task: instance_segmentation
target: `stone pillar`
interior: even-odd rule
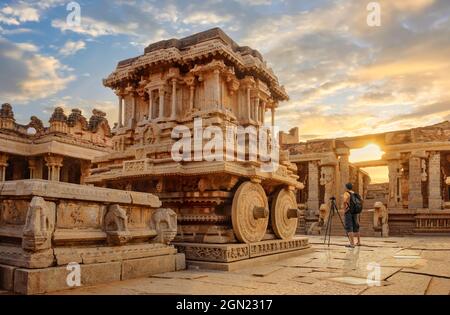
[[[159,119],[163,119],[164,117],[164,102],[165,92],[164,88],[160,88],[159,91]]]
[[[149,121],[153,119],[152,114],[153,105],[152,90],[150,89],[148,89],[147,92],[149,96],[148,113],[148,119]]]
[[[118,121],[118,126],[121,127],[123,126],[123,116],[122,112],[123,108],[123,96],[121,95],[117,96],[119,97],[119,112],[118,116],[119,114]]]
[[[84,184],[85,183],[85,179],[90,175],[91,162],[86,160],[81,160],[80,169],[81,167],[80,171],[81,175],[80,180],[80,184]]]
[[[175,120],[176,116],[176,87],[177,79],[173,78],[175,79],[172,79],[172,95],[171,110],[171,114],[170,118],[171,120]]]
[[[364,174],[358,169],[357,173],[358,185],[358,189],[357,193],[361,196],[363,196],[364,192],[364,187],[363,189],[364,181]]]
[[[132,105],[131,118],[131,122],[132,124],[135,120],[136,116],[136,96],[134,92],[131,93],[132,99]]]
[[[349,153],[349,149],[345,148],[339,148],[335,150],[339,157],[339,166],[340,180],[339,184],[340,186],[338,192],[339,192],[339,196],[343,196],[344,193],[346,189],[345,186],[350,180],[350,174]],[[351,183],[355,186],[356,186],[356,183]]]
[[[321,168],[321,173],[320,184],[324,186],[325,190],[324,199],[324,203],[328,205],[330,201],[329,201],[332,196],[335,196],[335,172],[336,166],[334,165],[323,165]]]
[[[275,124],[275,109],[273,106],[271,109],[271,122],[273,128]]]
[[[422,186],[421,177],[422,173],[421,164],[421,156],[416,154],[412,153],[409,159],[409,167],[408,190],[409,188],[408,195],[408,208],[413,209],[422,208],[423,206]]]
[[[255,100],[255,112],[254,117],[255,115],[255,119],[258,123],[260,121],[259,117],[259,113],[260,99],[257,97]]]
[[[265,121],[265,112],[266,102],[263,102],[262,104],[261,117],[261,121],[263,125]]]
[[[37,160],[35,158],[31,157],[29,158],[28,159],[28,165],[30,177],[30,179],[34,179],[38,178],[37,175]]]
[[[442,208],[441,184],[440,152],[430,152],[429,161],[428,183],[429,193],[429,199],[428,206],[430,210],[441,210]]]
[[[0,181],[5,181],[6,179],[6,169],[8,165],[8,163],[9,155],[6,153],[0,153]]]
[[[247,119],[250,120],[251,118],[251,89],[249,88],[247,88]]]
[[[396,160],[388,160],[389,185],[388,198],[387,202],[388,204],[388,208],[395,208],[399,207],[399,195],[401,195],[401,191],[398,190],[398,176],[400,165],[400,164],[399,160],[395,159]]]
[[[216,69],[213,71],[214,75],[214,95],[213,97],[216,108],[220,109],[222,108],[221,99],[220,94],[221,96],[220,89],[220,70],[218,69]]]
[[[308,198],[307,202],[309,215],[312,215],[318,212],[319,208],[319,176],[318,161],[309,161],[308,164]]]
[[[189,86],[190,91],[189,102],[189,111],[192,111],[194,107],[194,99],[195,85],[193,84]]]
[[[55,181],[60,181],[60,176],[61,168],[63,165],[63,158],[62,156],[54,155],[49,155],[45,157],[46,164],[48,168],[48,180]]]

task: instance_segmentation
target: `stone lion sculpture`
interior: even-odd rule
[[[131,239],[131,235],[128,226],[128,220],[126,212],[119,204],[114,204],[109,206],[108,210],[104,218],[104,229],[107,235],[107,240],[108,244],[113,245],[122,245],[126,243]]]
[[[25,224],[23,230],[22,248],[29,251],[36,251],[51,248],[51,240],[52,234],[55,228],[55,203],[45,201],[42,197],[34,196],[31,201],[27,212]]]
[[[325,226],[328,219],[329,210],[327,205],[322,203],[319,209],[319,217],[318,221],[313,223],[308,230],[308,234],[311,235],[316,234],[316,233],[320,235],[322,231],[322,228]]]
[[[177,235],[177,217],[176,213],[172,209],[166,208],[160,208],[155,211],[152,217],[152,225],[151,223],[152,228],[156,230],[157,235],[154,241],[165,244],[169,244]]]
[[[381,202],[377,201],[374,205],[374,209],[373,224],[375,230],[381,230],[383,238],[389,236],[388,217],[388,211],[385,205]]]

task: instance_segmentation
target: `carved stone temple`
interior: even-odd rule
[[[304,187],[299,181],[295,165],[289,162],[287,152],[281,152],[279,163],[273,170],[264,171],[264,156],[259,154],[253,159],[238,160],[238,154],[250,155],[249,140],[240,147],[235,134],[214,149],[223,151],[223,159],[209,161],[204,158],[175,161],[170,153],[178,139],[173,137],[172,132],[178,126],[185,126],[188,133],[195,134],[197,130],[196,120],[201,119],[201,128],[215,127],[224,135],[240,126],[251,127],[255,136],[266,126],[274,125],[276,108],[289,97],[275,75],[258,51],[238,45],[222,31],[216,28],[178,40],[166,40],[149,45],[141,56],[119,62],[115,71],[102,82],[114,91],[118,98],[119,121],[114,129],[113,144],[114,152],[108,155],[94,158],[90,177],[85,181],[97,186],[158,194],[164,207],[173,209],[178,215],[178,234],[175,240],[179,250],[185,253],[189,263],[207,261],[209,267],[230,268],[230,263],[281,252],[305,249],[309,246],[306,238],[293,238],[296,232],[299,214],[295,197],[295,191]],[[204,138],[199,140],[192,138],[189,142],[195,154],[203,150],[209,140]],[[265,121],[266,112],[271,113],[271,121]],[[227,149],[228,140],[232,142],[230,153]],[[271,149],[277,149],[279,144],[275,141]]]
[[[0,180],[35,179],[43,179],[73,183],[82,184],[89,173],[92,159],[109,153],[111,145],[111,131],[103,111],[94,110],[89,120],[84,117],[79,109],[74,109],[67,117],[62,108],[56,108],[51,116],[48,127],[45,127],[41,120],[33,116],[28,124],[24,125],[16,123],[11,105],[6,103],[0,107]]]

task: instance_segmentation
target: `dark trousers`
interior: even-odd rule
[[[349,211],[346,211],[344,215],[345,229],[347,233],[353,232],[355,233],[359,232],[359,225],[358,214],[353,214]]]

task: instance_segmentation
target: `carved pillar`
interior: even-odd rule
[[[148,110],[148,116],[147,116],[149,121],[153,119],[152,111],[153,107],[153,100],[152,95],[152,91],[149,87],[149,89],[147,89],[147,93],[149,97]]]
[[[415,154],[411,154],[409,161],[409,168],[408,189],[409,187],[408,196],[408,208],[410,209],[423,208],[423,199],[421,186],[422,186],[421,182],[422,168],[422,161],[420,156]]]
[[[81,166],[80,164],[81,170],[80,168],[81,173],[80,180],[80,184],[84,184],[85,183],[85,179],[90,175],[91,162],[86,160],[81,160]]]
[[[123,106],[123,97],[120,93],[118,96],[119,100],[118,117],[118,126],[121,127],[123,126],[123,112],[122,114]]]
[[[400,161],[397,159],[393,160],[388,160],[389,185],[388,198],[387,203],[388,201],[388,207],[391,208],[397,208],[399,205],[399,196],[401,196],[401,192],[399,189],[399,179],[398,175],[400,170]]]
[[[247,103],[246,101],[247,109],[247,116],[246,118],[250,120],[251,118],[251,90],[249,86],[247,89]]]
[[[55,181],[60,181],[60,176],[61,168],[63,165],[63,158],[62,156],[54,155],[49,155],[45,157],[46,164],[48,168],[48,180]]]
[[[308,198],[307,203],[308,207],[308,211],[310,215],[318,212],[319,208],[319,176],[318,161],[309,161],[308,164]]]
[[[28,164],[30,179],[34,179],[38,178],[37,175],[37,167],[38,167],[36,158],[32,157],[31,157],[29,158],[28,159]]]
[[[172,79],[172,95],[171,110],[171,114],[170,119],[173,120],[175,119],[176,115],[176,87],[177,79],[173,78],[175,79]]]
[[[428,181],[429,195],[429,199],[428,206],[430,210],[441,210],[442,206],[441,186],[440,153],[439,151],[437,152],[430,152],[429,163]]]
[[[348,149],[345,149],[346,152],[339,152],[340,156],[339,157],[339,164],[340,180],[341,178],[339,192],[340,192],[340,196],[343,196],[345,190],[346,190],[345,186],[350,180],[349,156],[349,154]],[[357,183],[353,183],[354,186]]]
[[[193,83],[190,87],[190,91],[189,104],[189,110],[192,111],[194,107],[194,98],[195,86]]]
[[[257,97],[255,100],[255,112],[254,116],[256,121],[258,122],[260,121],[259,117],[259,113],[260,99]]]
[[[189,105],[188,112],[191,113],[194,107],[195,85],[195,76],[191,75],[187,75],[184,79],[184,81],[189,88],[189,93],[190,91],[189,98]]]
[[[159,91],[159,119],[163,119],[164,117],[164,102],[165,92],[164,88],[160,88]]]
[[[358,185],[358,189],[357,193],[361,196],[365,195],[364,194],[364,187],[363,189],[364,181],[364,174],[358,169],[357,173]]]
[[[131,92],[132,102],[131,107],[132,105],[131,113],[130,126],[131,128],[135,120],[136,116],[136,96],[134,92]]]
[[[329,199],[333,196],[335,196],[335,172],[336,166],[334,165],[323,165],[321,168],[321,173],[320,184],[324,186],[325,190],[324,199],[324,203],[328,205],[329,203]]]
[[[271,109],[271,122],[273,128],[275,125],[275,109],[273,106]]]
[[[0,181],[5,181],[6,177],[6,169],[8,165],[8,163],[9,155],[6,153],[0,153]]]
[[[214,94],[213,98],[214,100],[214,104],[216,108],[221,109],[222,107],[220,95],[221,95],[220,90],[220,71],[219,69],[215,69],[213,72],[214,76],[214,90],[213,88]]]
[[[261,117],[261,121],[263,125],[265,122],[265,114],[266,102],[263,102],[262,104]]]

